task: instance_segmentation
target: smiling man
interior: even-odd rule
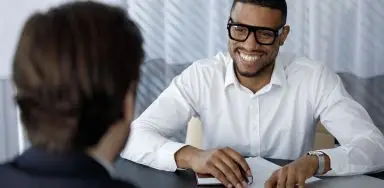
[[[235,0],[227,24],[229,53],[219,53],[215,57],[197,61],[173,80],[171,84],[158,98],[132,125],[132,133],[123,157],[161,170],[174,171],[178,168],[190,168],[199,173],[212,174],[228,187],[245,187],[241,170],[251,174],[250,169],[242,156],[258,156],[270,158],[291,159],[295,161],[275,172],[266,183],[266,187],[293,187],[297,184],[303,186],[306,179],[314,175],[347,175],[360,174],[382,169],[384,165],[384,136],[373,124],[369,115],[363,107],[352,99],[345,89],[339,77],[328,69],[324,64],[290,54],[283,54],[278,51],[289,35],[290,27],[286,25],[287,7],[285,0]],[[203,125],[203,149],[198,149],[169,139],[185,127],[192,116],[199,116]],[[316,124],[319,120],[331,134],[337,138],[341,146],[332,149],[313,151],[313,146]]]

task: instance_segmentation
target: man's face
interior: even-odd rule
[[[285,26],[277,36],[271,36],[274,40],[272,44],[268,45],[259,44],[255,37],[256,32],[250,32],[248,38],[244,41],[237,41],[230,38],[228,46],[229,52],[235,63],[237,73],[246,77],[253,77],[257,76],[259,72],[273,63],[274,63],[280,47],[284,42],[289,32],[289,26]],[[280,10],[263,7],[247,3],[237,3],[231,13],[231,23],[239,24],[243,24],[248,26],[252,26],[269,28],[273,30],[277,30],[281,28],[282,24],[282,13]],[[261,36],[270,36],[266,34],[264,35],[262,30],[260,31],[256,31],[259,39],[263,40]],[[238,29],[236,30],[240,31],[242,30]]]

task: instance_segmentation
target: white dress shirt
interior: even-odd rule
[[[358,174],[380,170],[384,168],[384,139],[383,135],[372,122],[371,118],[363,107],[352,99],[345,89],[340,78],[323,64],[304,58],[280,53],[277,58],[270,83],[255,93],[242,86],[235,75],[232,60],[228,53],[219,53],[214,58],[200,60],[194,63],[173,80],[169,86],[140,117],[133,122],[131,134],[127,145],[121,156],[125,158],[160,170],[173,171],[177,169],[174,157],[175,152],[185,145],[168,139],[185,127],[192,116],[199,116],[203,126],[203,149],[212,148],[231,147],[245,156],[259,156],[269,158],[288,159],[295,160],[312,149],[316,128],[316,122],[319,120],[331,134],[337,138],[341,146],[333,149],[321,150],[330,157],[332,170],[325,175],[347,175]]]

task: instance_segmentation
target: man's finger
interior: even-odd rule
[[[242,187],[242,185],[241,180],[238,179],[234,172],[232,172],[231,168],[224,163],[220,158],[213,158],[212,161],[216,168],[220,170],[226,177],[226,179],[230,181],[230,183],[236,187]]]
[[[245,181],[243,176],[241,172],[239,171],[242,170],[240,166],[238,165],[236,161],[234,161],[231,157],[227,155],[224,155],[219,159],[227,165],[236,176],[239,181],[241,182]]]
[[[277,187],[280,188],[284,188],[286,184],[287,177],[287,173],[288,171],[287,167],[284,167],[280,169],[278,173]]]
[[[217,168],[213,165],[211,165],[210,167],[209,165],[209,170],[211,174],[212,175],[227,187],[233,187],[233,186],[223,173]]]
[[[305,184],[305,181],[306,179],[304,175],[298,174],[297,177],[297,186],[300,188],[304,188]]]
[[[241,169],[245,171],[243,172],[246,172],[248,176],[251,176],[252,174],[251,170],[248,164],[242,155],[234,150],[228,147],[223,150],[227,155],[229,155],[233,160],[237,161],[235,162],[243,168]]]
[[[275,188],[277,184],[278,179],[278,175],[275,171],[275,173],[273,173],[269,179],[265,182],[264,187],[267,188]]]
[[[291,167],[289,169],[288,167],[287,175],[286,188],[294,188],[296,184],[296,172],[295,168]]]

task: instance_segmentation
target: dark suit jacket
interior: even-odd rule
[[[112,179],[107,170],[92,158],[83,153],[77,153],[55,154],[36,148],[31,148],[18,157],[14,160],[6,164],[0,165],[0,188],[58,188],[129,188],[134,188],[135,186],[123,181]]]

